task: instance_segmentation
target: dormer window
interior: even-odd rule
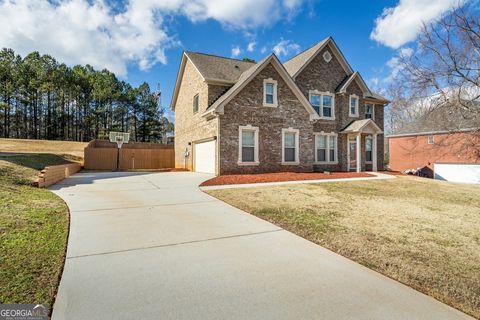
[[[277,81],[276,81],[272,79],[266,79],[264,80],[263,101],[263,105],[265,106],[272,107],[276,107],[278,106],[277,93]]]
[[[352,117],[358,117],[359,115],[358,108],[359,110],[359,97],[356,95],[350,95],[350,101],[349,106],[350,104],[349,111],[349,116]]]

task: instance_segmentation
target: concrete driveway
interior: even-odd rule
[[[269,223],[243,212],[209,196],[198,189],[198,184],[211,176],[204,174],[174,172],[170,173],[79,173],[50,188],[67,202],[71,212],[71,223],[66,263],[53,313],[53,319],[381,319],[469,319],[466,315],[412,289],[372,271]]]

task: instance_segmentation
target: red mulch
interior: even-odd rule
[[[407,174],[397,171],[379,171],[380,173],[396,176],[401,175],[405,175]]]
[[[310,180],[333,179],[349,178],[368,177],[373,177],[373,175],[363,172],[359,173],[353,172],[331,172],[330,174],[320,173],[305,173],[283,172],[277,173],[247,174],[242,174],[222,175],[203,182],[200,186],[228,185],[231,184],[246,184],[255,183],[274,182],[291,181]]]

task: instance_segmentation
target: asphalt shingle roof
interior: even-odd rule
[[[255,63],[234,59],[227,58],[213,55],[186,51],[185,53],[195,66],[203,77],[207,80],[218,80],[234,84],[233,83],[237,82],[242,73],[255,65]]]
[[[292,76],[294,76],[303,66],[319,49],[321,47],[331,38],[326,38],[310,48],[297,55],[284,63],[283,64],[288,73]]]
[[[480,106],[476,105],[475,109],[466,109],[459,106],[443,105],[434,108],[415,120],[406,124],[401,128],[394,131],[391,135],[415,134],[416,133],[456,131],[468,130],[472,129],[476,130],[480,129]]]

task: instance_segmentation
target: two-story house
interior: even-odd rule
[[[175,157],[176,167],[190,170],[217,174],[234,173],[251,173],[285,171],[359,171],[383,169],[383,137],[384,107],[389,101],[370,90],[358,72],[354,72],[332,38],[329,37],[282,64],[273,53],[256,63],[192,52],[184,52],[179,69],[171,105],[175,113]]]

